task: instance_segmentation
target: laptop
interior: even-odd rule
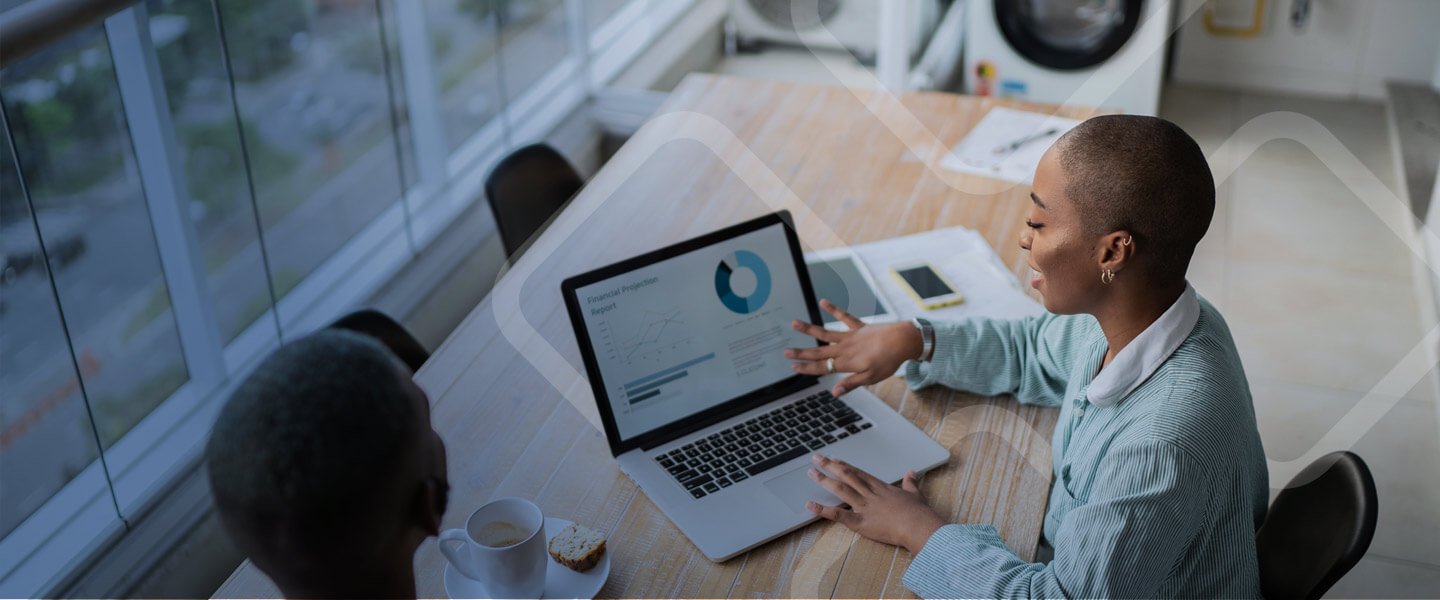
[[[723,561],[818,519],[804,508],[809,499],[831,506],[842,502],[808,477],[812,452],[839,458],[888,482],[898,482],[908,469],[921,473],[948,462],[949,452],[863,387],[836,399],[828,392],[843,375],[811,376],[794,373],[782,349],[820,344],[790,326],[795,318],[819,324],[821,317],[789,212],[781,211],[567,279],[561,288],[611,451],[621,468],[680,530],[712,561]]]

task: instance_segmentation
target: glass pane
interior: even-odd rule
[[[283,296],[401,196],[401,186],[377,11],[375,2],[296,2],[292,0],[256,0],[219,3],[243,126],[244,143],[249,159],[276,296]]]
[[[227,343],[271,307],[242,150],[211,4],[206,0],[149,0],[151,34],[161,68],[166,95],[186,177],[190,213],[198,235],[210,293],[222,339]],[[252,160],[273,162],[293,159],[261,138],[251,129]]]
[[[571,51],[567,29],[565,8],[563,0],[496,0],[501,30],[504,90],[507,103],[512,103],[565,58]]]
[[[6,391],[0,395],[0,538],[4,537],[97,457],[96,448],[54,300],[42,265],[35,258],[39,247],[28,207],[23,197],[7,137],[0,137],[0,230],[0,318],[0,388]],[[95,363],[87,357],[85,364],[92,369]]]
[[[499,89],[499,73],[496,55],[498,36],[498,19],[493,0],[435,0],[426,3],[427,21],[434,57],[434,69],[440,92],[440,105],[449,150],[455,150],[498,114],[503,102]]]
[[[123,119],[113,66],[102,30],[96,26],[0,72],[0,88],[19,155],[19,167],[33,199],[43,247],[49,254],[54,277],[102,442],[107,448],[188,379],[144,197],[135,169],[133,148]],[[12,477],[11,464],[30,471],[42,488],[27,488],[17,505],[50,495],[37,490],[57,486],[93,459],[96,450],[77,394],[72,393],[73,370],[44,298],[49,295],[45,268],[35,262],[40,245],[25,233],[28,213],[15,205],[24,200],[8,190],[4,195],[5,260],[28,266],[6,275],[0,364],[4,365],[7,440],[5,477]]]
[[[389,67],[390,98],[393,103],[392,112],[401,160],[401,173],[400,182],[403,188],[408,190],[418,182],[418,170],[413,143],[413,135],[410,130],[408,98],[405,93],[403,61],[400,52],[396,2],[409,0],[381,0],[387,63]]]
[[[584,3],[586,26],[589,32],[593,33],[602,26],[617,12],[633,0],[588,0]]]

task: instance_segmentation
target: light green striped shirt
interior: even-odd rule
[[[908,568],[903,583],[924,598],[1044,597],[1049,598],[1260,597],[1254,532],[1263,519],[1268,502],[1268,473],[1245,375],[1229,330],[1216,308],[1199,298],[1199,316],[1185,340],[1132,391],[1108,405],[1087,402],[1087,393],[1107,349],[1107,341],[1094,317],[1045,315],[1018,320],[974,319],[936,325],[933,361],[906,365],[906,380],[912,388],[941,385],[986,395],[1013,393],[1021,402],[1061,407],[1052,442],[1054,478],[1043,533],[1056,552],[1049,563],[1026,563],[1006,546],[991,525],[950,525],[937,530]]]

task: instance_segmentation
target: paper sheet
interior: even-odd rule
[[[981,235],[964,227],[953,227],[849,247],[879,288],[879,292],[894,310],[895,320],[908,320],[917,316],[935,320],[950,320],[973,316],[983,316],[999,318],[1020,318],[1044,313],[1043,307],[1024,293],[1020,283],[1008,270]],[[947,279],[958,288],[964,299],[960,304],[931,310],[919,306],[906,292],[899,282],[889,271],[892,265],[918,259],[927,260]]]
[[[1035,168],[1044,152],[1061,136],[1080,122],[1072,119],[994,106],[982,119],[939,163],[941,167],[956,171],[1028,184],[1032,182]]]

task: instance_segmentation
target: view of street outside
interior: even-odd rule
[[[131,146],[103,29],[95,27],[0,72],[0,87],[25,176],[61,296],[57,307],[43,267],[35,262],[40,247],[7,149],[0,180],[0,248],[6,256],[0,286],[0,504],[0,536],[4,536],[96,457],[96,446],[59,316],[63,308],[102,442],[108,448],[188,378],[134,155],[159,150]],[[361,0],[258,0],[220,3],[235,85],[233,104],[210,2],[203,0],[148,0],[150,20],[187,181],[187,192],[220,333],[228,342],[271,306],[259,241],[263,232],[274,290],[281,297],[400,197],[403,188],[390,98],[403,103],[403,86],[388,80],[376,2]],[[426,3],[449,145],[456,146],[561,61],[569,50],[564,7],[560,0],[447,0]],[[399,77],[396,39],[389,37],[390,77]],[[614,11],[623,1],[605,0],[596,8]],[[504,89],[496,56],[504,56]],[[244,128],[234,127],[237,105]]]
[[[0,72],[0,90],[25,183],[36,210],[60,302],[80,366],[78,380],[27,204],[8,148],[0,198],[0,238],[5,258],[0,317],[0,456],[0,534],[9,531],[97,457],[96,443],[78,386],[83,381],[102,443],[108,447],[188,378],[174,321],[168,317],[168,298],[162,296],[156,308],[167,316],[135,327],[131,316],[146,310],[145,290],[163,283],[159,259],[103,32],[98,26]]]

